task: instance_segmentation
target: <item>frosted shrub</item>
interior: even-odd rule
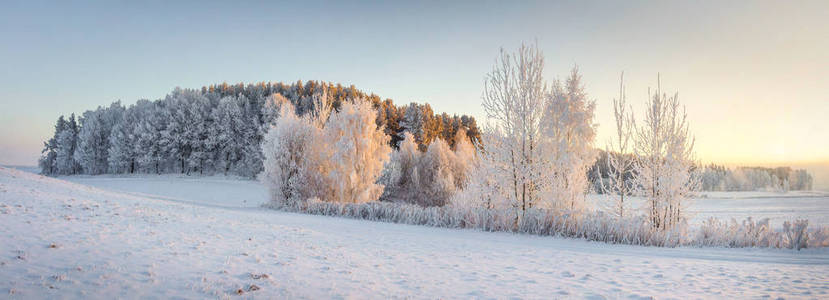
[[[450,204],[454,206],[468,208],[481,208],[488,209],[513,207],[516,203],[510,200],[509,189],[505,187],[499,177],[503,175],[498,165],[492,160],[485,158],[476,161],[468,167],[468,178],[464,188],[456,193],[450,200]],[[485,152],[480,152],[479,156],[484,157],[489,154]]]
[[[534,208],[523,211],[523,218],[515,218],[521,211],[511,207],[489,208],[454,205],[425,207],[413,204],[384,202],[344,203],[323,201],[314,198],[306,201],[293,202],[288,205],[275,206],[273,202],[268,206],[287,211],[374,221],[448,228],[458,228],[531,234],[536,235],[575,238],[611,243],[665,247],[689,246],[696,247],[740,247],[785,248],[795,249],[825,247],[829,246],[829,226],[809,231],[805,220],[799,220],[789,224],[781,231],[770,230],[767,218],[756,222],[749,218],[742,222],[731,220],[727,222],[714,219],[706,220],[699,228],[692,228],[683,222],[669,229],[656,229],[651,226],[649,218],[644,216],[616,218],[602,212],[587,212],[579,214],[565,214],[553,209]]]
[[[808,243],[809,248],[829,247],[829,227],[824,226],[819,229],[814,231],[810,233],[810,237]]]
[[[756,222],[749,218],[739,223],[733,219],[729,222],[722,221],[712,218],[704,222],[698,230],[696,238],[692,241],[691,245],[702,246],[739,247],[784,248],[796,249],[825,247],[829,246],[829,227],[824,227],[808,230],[808,220],[796,220],[792,222],[787,221],[783,223],[783,227],[781,231],[772,230],[769,225],[769,220],[766,218]]]
[[[808,246],[809,238],[809,234],[807,230],[808,224],[808,220],[795,220],[793,224],[787,221],[783,224],[785,238],[789,248],[799,250]]]
[[[741,247],[779,247],[779,239],[769,228],[769,219],[765,218],[757,222],[749,218],[740,223],[733,219],[729,222],[721,221],[715,218],[710,218],[702,223],[697,234],[696,241],[701,246]]]

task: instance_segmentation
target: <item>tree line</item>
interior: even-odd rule
[[[407,126],[411,120],[422,120],[422,115],[405,113],[404,129],[396,148],[390,146],[393,135],[383,134],[389,128],[372,123],[382,112],[371,107],[369,99],[361,98],[343,103],[340,110],[327,107],[324,95],[311,99],[310,113],[299,114],[300,108],[290,101],[274,101],[277,113],[264,141],[265,170],[260,178],[271,194],[270,207],[282,210],[399,223],[575,237],[618,243],[664,246],[691,245],[711,245],[739,247],[818,247],[829,242],[829,228],[810,233],[807,220],[784,223],[784,231],[772,231],[767,219],[733,224],[712,219],[696,229],[688,227],[691,200],[701,188],[700,167],[694,156],[694,140],[686,114],[677,94],[664,93],[657,79],[657,89],[649,93],[641,119],[635,119],[633,111],[626,103],[623,79],[620,83],[620,96],[613,101],[617,135],[606,146],[604,161],[596,162],[601,152],[594,145],[597,126],[594,115],[596,102],[588,97],[578,68],[573,68],[565,79],[548,82],[543,78],[544,58],[537,47],[522,45],[515,54],[501,51],[492,70],[485,77],[482,103],[487,119],[477,139],[468,138],[464,130],[457,130],[454,143],[447,142],[447,135],[430,135],[418,127]],[[597,172],[606,207],[598,206],[586,196],[590,189],[590,169]],[[632,207],[628,196],[642,197],[640,205]]]
[[[689,236],[688,214],[692,199],[705,184],[705,171],[694,158],[694,137],[678,94],[663,92],[658,78],[656,90],[649,92],[640,120],[626,101],[622,76],[619,97],[613,100],[616,133],[603,152],[596,147],[595,101],[589,98],[577,66],[562,80],[546,81],[543,76],[544,57],[538,47],[522,45],[515,54],[502,50],[492,70],[485,77],[482,104],[487,119],[480,131],[472,117],[435,114],[427,103],[399,107],[379,97],[328,83],[313,82],[292,84],[214,85],[197,90],[177,89],[158,101],[141,100],[126,109],[119,102],[84,113],[79,119],[59,117],[54,137],[47,142],[40,164],[45,174],[164,172],[231,173],[259,177],[270,193],[272,207],[285,210],[414,224],[570,236],[613,242],[649,245],[730,245],[798,248],[829,243],[829,229],[810,234],[805,219],[785,224],[783,233],[771,230],[766,220],[733,224],[710,220]],[[798,171],[741,169],[763,174],[789,185],[807,173]],[[591,188],[591,178],[605,196],[605,208],[585,197]],[[720,168],[711,168],[711,182],[723,181]],[[645,200],[637,207],[632,207],[628,196],[637,196]]]
[[[471,143],[477,143],[481,136],[474,117],[435,113],[429,104],[412,103],[404,106],[396,106],[391,99],[381,100],[380,96],[365,93],[352,86],[315,81],[298,81],[292,84],[263,82],[255,84],[221,84],[205,86],[200,89],[175,89],[163,98],[155,101],[141,100],[132,105],[124,106],[118,101],[108,106],[86,111],[80,116],[59,116],[53,136],[45,143],[39,163],[42,174],[53,175],[120,173],[189,173],[209,174],[220,173],[254,177],[263,170],[261,142],[276,114],[274,103],[285,101],[292,103],[300,116],[315,110],[314,101],[322,97],[333,110],[339,110],[344,103],[358,99],[365,99],[377,112],[374,122],[389,138],[388,144],[394,148],[402,140],[404,131],[413,133],[420,149],[425,149],[431,141],[439,138],[454,146],[458,132],[463,130]]]
[[[814,177],[806,169],[795,169],[789,166],[775,167],[744,166],[730,167],[711,163],[707,165],[696,163],[694,168],[701,180],[701,191],[782,191],[813,190]],[[598,159],[588,172],[593,191],[597,193],[604,193],[608,184],[628,181],[634,176],[633,171],[628,168],[624,173],[614,173],[613,163],[620,163],[613,160],[623,160],[629,163],[634,159],[633,154],[620,155],[612,149],[599,149]]]

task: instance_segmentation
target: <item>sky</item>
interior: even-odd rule
[[[643,114],[648,88],[656,87],[658,73],[663,91],[677,93],[686,107],[700,161],[734,165],[768,165],[829,166],[829,1],[510,1],[256,2],[116,1],[94,2],[4,1],[0,21],[0,164],[35,165],[44,141],[52,134],[55,120],[61,114],[77,113],[119,100],[128,105],[141,98],[159,99],[175,87],[195,88],[214,83],[317,80],[353,85],[399,103],[429,102],[436,111],[485,117],[480,105],[484,78],[502,47],[513,52],[523,43],[536,43],[546,56],[545,78],[550,81],[566,76],[572,67],[579,66],[588,95],[597,102],[596,121],[600,126],[596,145],[602,147],[614,132],[611,100],[618,95],[620,72],[624,72],[627,97],[637,115]]]

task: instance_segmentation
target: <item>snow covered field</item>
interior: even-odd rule
[[[74,183],[0,167],[0,296],[18,299],[63,298],[239,298],[546,298],[762,298],[829,298],[829,249],[786,250],[776,249],[672,249],[603,244],[577,240],[413,226],[284,213],[256,207],[267,199],[263,188],[254,182],[218,177],[195,179],[167,175],[159,177],[66,177]],[[738,214],[743,211],[775,213],[775,208],[748,205],[740,197],[718,207],[712,197],[696,202],[713,214]],[[826,210],[825,202],[816,202],[812,208],[782,212],[807,215],[816,208]]]
[[[755,220],[770,218],[770,225],[775,228],[781,228],[784,221],[792,221],[798,218],[804,218],[809,220],[811,226],[829,226],[829,193],[822,191],[792,191],[787,193],[779,192],[703,192],[700,197],[693,199],[689,210],[692,224],[697,225],[707,219],[712,217],[724,220],[736,219],[739,223],[751,216]],[[589,199],[598,205],[605,201],[602,195],[588,195]],[[634,208],[640,206],[642,200],[634,198],[631,203]]]
[[[71,182],[158,199],[224,207],[257,207],[268,201],[266,188],[257,182],[236,177],[215,176],[201,177],[175,174],[163,175],[107,175],[93,176],[79,175],[59,177]],[[812,225],[829,226],[829,193],[818,191],[794,191],[789,193],[771,192],[706,192],[692,202],[691,212],[693,216],[692,223],[698,223],[710,217],[714,217],[726,220],[734,219],[741,221],[750,216],[756,219],[763,218],[770,218],[772,227],[780,227],[784,221],[791,221],[797,218],[807,218]],[[604,198],[600,195],[589,195],[590,199],[598,204]]]

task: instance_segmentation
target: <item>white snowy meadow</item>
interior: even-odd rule
[[[615,245],[572,239],[413,226],[289,213],[258,207],[269,200],[266,189],[252,181],[225,177],[196,177],[180,175],[147,176],[68,176],[57,179],[0,167],[0,290],[3,298],[20,299],[87,298],[431,298],[728,298],[824,298],[829,292],[829,253],[827,248],[795,250],[780,249],[688,247],[672,248]],[[793,210],[788,219],[809,211],[778,197],[776,204]],[[736,213],[757,213],[737,203],[728,209]],[[705,209],[717,212],[726,208],[722,205]],[[745,197],[769,197],[769,193]]]
[[[58,176],[73,183],[5,168],[0,171],[0,224],[3,230],[0,263],[0,284],[13,298],[90,297],[110,298],[251,296],[267,298],[374,297],[379,298],[638,297],[687,296],[823,297],[829,289],[829,196],[811,191],[812,177],[803,170],[704,166],[695,158],[693,130],[678,94],[663,92],[659,79],[642,112],[633,111],[626,101],[623,80],[614,105],[616,137],[605,145],[596,144],[595,101],[589,97],[577,67],[564,80],[547,81],[543,76],[544,56],[537,46],[521,46],[514,54],[502,49],[484,83],[482,103],[486,116],[479,127],[474,118],[434,114],[429,104],[398,107],[388,100],[330,83],[213,86],[200,90],[178,89],[160,101],[142,100],[126,109],[119,102],[84,113],[80,120],[60,118],[39,162],[41,175]],[[759,194],[702,191],[749,190]]]

